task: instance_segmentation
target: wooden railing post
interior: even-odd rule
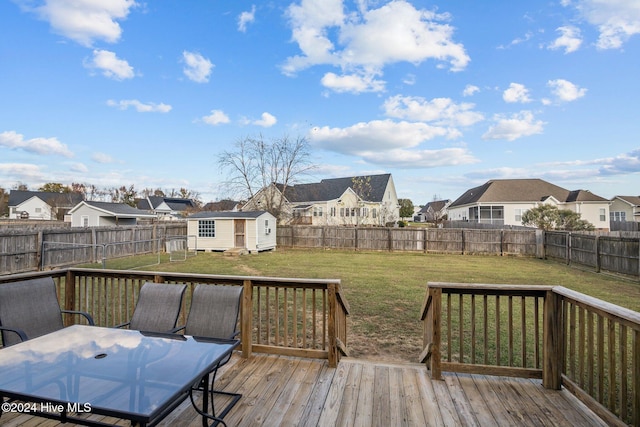
[[[543,363],[542,382],[544,387],[550,389],[559,390],[561,387],[562,364],[564,352],[563,338],[563,313],[562,296],[555,293],[552,289],[546,292],[544,303],[544,327],[543,350]]]
[[[243,280],[243,287],[242,313],[241,324],[241,336],[242,358],[250,358],[252,351],[252,332],[253,328],[252,324],[253,310],[253,286],[251,280]]]
[[[432,299],[431,308],[431,334],[432,338],[431,357],[431,364],[432,378],[438,380],[442,380],[441,371],[441,329],[442,307],[442,288],[436,288],[431,290]]]
[[[76,310],[75,305],[75,275],[73,271],[67,270],[64,281],[64,310]],[[73,324],[73,318],[71,314],[65,314],[65,325],[69,325]],[[62,292],[62,285],[61,290]]]
[[[636,426],[640,425],[640,331],[634,329],[633,334],[632,353],[633,373],[632,377],[633,381],[632,388],[632,425]]]
[[[329,367],[337,367],[339,355],[338,353],[337,338],[336,317],[337,307],[336,284],[328,284],[327,295],[328,293],[328,319],[327,323],[328,329],[328,359]]]

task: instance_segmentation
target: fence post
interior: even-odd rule
[[[561,388],[562,363],[564,359],[563,312],[562,297],[554,292],[553,289],[546,292],[544,303],[543,350],[543,362],[542,383],[545,388],[557,390]]]
[[[596,267],[596,272],[599,273],[601,269],[600,249],[599,241],[601,236],[597,235],[595,237],[595,247]]]
[[[569,265],[570,265],[571,259],[571,232],[568,232],[566,235],[566,252],[565,250],[566,258],[566,264]]]

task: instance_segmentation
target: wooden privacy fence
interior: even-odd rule
[[[403,227],[405,228],[317,226],[279,226],[277,230],[277,245],[284,247],[316,248],[358,250],[410,251],[432,252],[441,253],[515,255],[536,256],[541,242],[535,230],[487,230]]]
[[[554,389],[564,386],[610,425],[640,425],[640,313],[635,312],[561,287],[516,285],[501,285],[442,283],[429,283],[421,315],[424,333],[424,350],[420,359],[428,364],[434,378],[440,379],[442,371],[537,378],[541,378],[544,387]]]
[[[261,277],[208,275],[137,271],[70,268],[37,273],[29,273],[0,277],[0,283],[44,276],[52,276],[57,285],[60,304],[64,309],[85,311],[91,314],[97,326],[111,326],[126,322],[131,318],[141,286],[146,282],[185,283],[187,287],[178,324],[184,325],[189,310],[192,293],[196,285],[201,283],[244,287],[240,318],[241,334],[241,348],[244,357],[249,357],[253,351],[258,352],[303,357],[328,359],[329,366],[336,367],[341,355],[347,354],[347,317],[349,313],[349,306],[343,295],[340,280],[324,279],[300,279]],[[70,316],[69,322],[75,320]]]
[[[640,279],[640,239],[636,238],[563,232],[546,231],[545,236],[545,251],[546,257],[562,260],[568,264],[592,269],[597,272],[606,271],[633,277]]]
[[[186,223],[160,223],[147,226],[130,226],[79,228],[55,228],[3,229],[0,233],[0,274],[17,273],[69,266],[84,263],[98,262],[105,258],[112,258],[158,252],[166,239],[179,236],[186,237]]]

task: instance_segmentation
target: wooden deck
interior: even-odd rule
[[[539,380],[444,373],[444,381],[432,381],[424,365],[381,363],[343,357],[336,369],[330,368],[325,360],[255,354],[247,360],[235,356],[218,378],[216,387],[243,393],[243,397],[225,419],[229,426],[459,426],[579,426],[606,426],[601,420],[565,390],[555,391],[543,389]],[[201,426],[201,419],[186,401],[159,425],[164,426]],[[0,417],[0,426],[73,426],[13,413]],[[103,418],[102,420],[128,426],[127,422]]]

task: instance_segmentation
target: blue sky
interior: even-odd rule
[[[169,1],[99,0],[17,0],[0,2],[0,186],[9,189],[21,182],[34,189],[48,182],[92,184],[100,188],[134,185],[138,192],[145,188],[177,189],[184,187],[199,193],[203,202],[238,196],[225,190],[217,156],[239,139],[261,135],[267,138],[308,137],[317,169],[306,180],[391,172],[399,196],[423,205],[435,197],[455,199],[467,189],[492,179],[541,178],[570,190],[585,189],[604,197],[640,194],[640,4],[639,0],[369,1],[314,0],[271,2],[192,0]]]

